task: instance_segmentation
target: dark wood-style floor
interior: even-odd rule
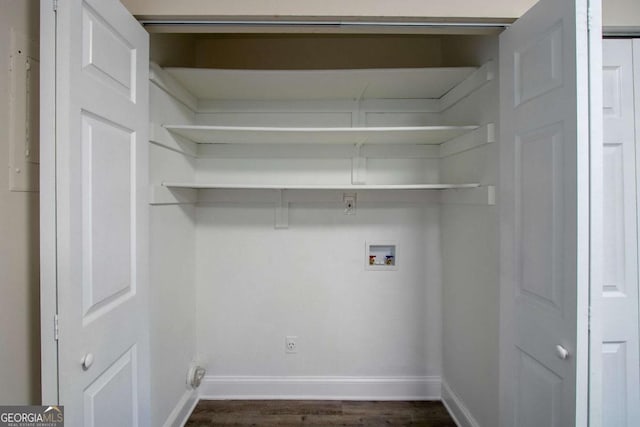
[[[413,426],[436,427],[452,427],[456,426],[441,402],[433,401],[301,401],[277,400],[252,401],[229,400],[225,401],[200,401],[187,422],[185,427],[232,426]]]

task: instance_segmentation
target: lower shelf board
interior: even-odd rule
[[[448,184],[344,184],[226,184],[192,183],[163,182],[162,186],[170,188],[209,189],[255,189],[282,190],[344,190],[348,191],[353,190],[437,190],[454,189],[475,188],[480,187],[480,183]]]
[[[206,184],[165,182],[160,185],[151,185],[149,203],[153,205],[227,203],[254,203],[272,205],[276,208],[276,214],[277,224],[285,223],[290,203],[337,203],[343,205],[345,192],[357,192],[357,200],[366,203],[431,203],[447,205],[496,205],[495,186],[474,183],[460,184],[352,185],[319,185],[297,184],[288,185]],[[198,190],[211,190],[202,192]]]

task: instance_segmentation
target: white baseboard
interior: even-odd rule
[[[442,380],[442,392],[441,390],[442,402],[456,423],[460,427],[481,427],[459,397],[454,393],[445,380]]]
[[[292,376],[282,377],[260,376],[208,376],[203,379],[200,389],[199,398],[205,400],[232,399],[291,399],[300,400],[304,399],[333,400],[439,400],[441,396],[441,378],[437,376],[391,377],[334,377],[316,376],[310,377]]]
[[[197,392],[194,390],[187,390],[180,399],[172,411],[163,425],[163,427],[183,427],[187,421],[189,417],[199,400]]]

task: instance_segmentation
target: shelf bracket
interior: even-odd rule
[[[285,190],[277,190],[278,196],[276,203],[275,210],[275,229],[288,229],[289,225],[289,202],[285,200],[284,194]]]
[[[163,185],[150,185],[149,202],[150,205],[171,205],[192,204],[196,204],[198,201],[198,190],[190,188],[169,188]]]
[[[494,143],[496,140],[496,128],[494,123],[488,123],[475,130],[445,142],[439,145],[439,152],[440,158],[444,158],[483,146],[487,144]]]
[[[362,154],[362,143],[357,143],[359,144],[355,144],[354,150],[354,154],[352,158],[352,184],[366,184],[366,179],[367,159]]]
[[[480,187],[472,188],[450,189],[444,190],[440,193],[441,199],[441,204],[452,205],[475,205],[494,206],[496,203],[496,195],[495,186],[491,185],[481,185]]]
[[[445,111],[483,86],[494,79],[496,74],[495,69],[496,66],[493,60],[489,60],[462,82],[456,86],[440,98],[440,113]]]

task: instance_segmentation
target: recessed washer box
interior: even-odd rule
[[[397,244],[395,242],[385,241],[370,241],[365,243],[365,269],[375,271],[386,271],[397,270],[398,264]]]

